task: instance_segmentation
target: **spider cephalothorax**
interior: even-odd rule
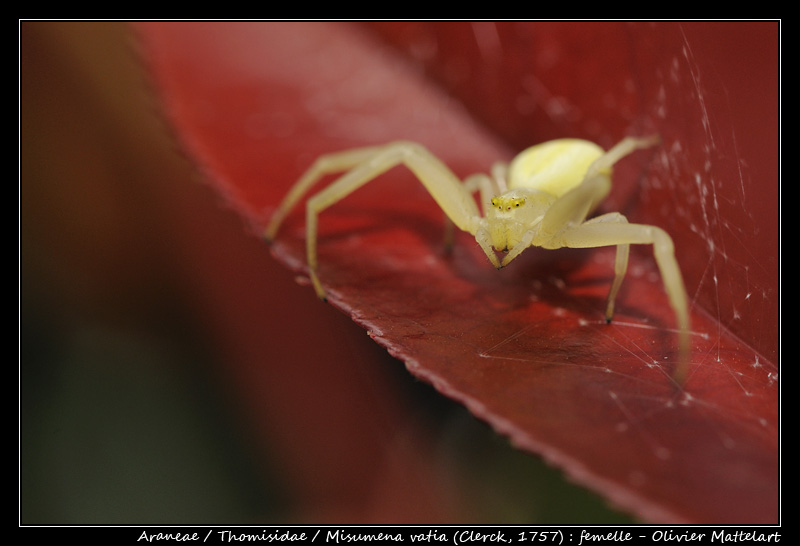
[[[489,233],[492,246],[499,251],[506,251],[517,247],[522,241],[526,233],[530,233],[531,239],[535,239],[543,217],[549,207],[556,198],[548,193],[539,190],[527,188],[516,188],[491,199],[491,207],[486,209],[485,226]]]

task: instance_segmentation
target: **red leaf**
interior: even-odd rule
[[[673,235],[692,301],[692,362],[686,386],[677,389],[669,375],[676,356],[673,317],[649,248],[636,249],[612,325],[603,320],[603,302],[612,274],[613,249],[548,251],[532,249],[498,274],[469,236],[460,235],[452,255],[444,254],[442,213],[408,172],[395,168],[320,216],[320,275],[331,303],[351,316],[416,375],[463,404],[520,448],[541,455],[573,479],[645,520],[661,522],[776,523],[779,517],[779,475],[778,282],[777,25],[577,24],[376,24],[372,28],[418,60],[468,107],[469,113],[401,57],[353,25],[313,23],[193,24],[150,23],[137,25],[159,95],[183,147],[258,234],[283,195],[314,158],[326,152],[401,139],[421,141],[462,177],[512,157],[515,148],[560,136],[580,136],[609,147],[627,134],[661,133],[663,144],[657,151],[639,153],[620,163],[606,208],[667,229]],[[299,209],[288,218],[271,251],[296,272],[305,272],[303,213]],[[742,55],[733,58],[722,49],[733,44]],[[734,69],[748,74],[747,82],[736,78]]]

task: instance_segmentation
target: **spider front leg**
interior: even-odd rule
[[[306,202],[306,236],[307,258],[310,278],[318,296],[325,300],[326,293],[318,278],[317,245],[317,219],[321,212],[386,171],[398,165],[404,165],[413,172],[448,217],[457,227],[474,235],[480,227],[481,218],[473,197],[456,176],[437,158],[421,145],[410,142],[396,142],[380,147],[360,149],[322,157],[292,188],[267,229],[266,236],[273,238],[282,219],[310,187],[325,174],[342,167],[351,169]]]
[[[348,170],[361,163],[377,155],[383,147],[363,147],[324,155],[319,157],[305,172],[289,191],[272,217],[264,233],[264,237],[269,241],[273,240],[286,216],[309,189],[326,175],[342,172]]]
[[[548,248],[590,248],[616,245],[615,276],[609,293],[606,310],[606,320],[610,322],[614,311],[614,302],[626,271],[630,244],[653,244],[654,253],[670,303],[675,313],[678,331],[680,358],[673,375],[677,382],[682,383],[687,372],[690,349],[688,299],[679,267],[675,258],[673,242],[669,235],[659,227],[637,224],[629,224],[624,216],[618,213],[605,214],[585,222],[586,216],[596,207],[609,192],[611,185],[610,177],[605,174],[596,174],[556,200],[544,216],[539,233],[532,244]]]
[[[602,172],[609,172],[612,166],[624,157],[632,153],[638,149],[645,149],[657,145],[661,140],[659,135],[652,135],[647,137],[626,137],[602,155],[589,166],[585,175],[586,179],[592,178]]]
[[[679,361],[673,373],[675,379],[679,384],[684,381],[688,370],[690,347],[690,325],[688,299],[679,266],[674,254],[674,246],[671,238],[663,229],[654,226],[638,224],[629,224],[622,215],[612,213],[574,227],[567,229],[560,235],[559,240],[562,246],[573,248],[590,248],[616,245],[618,249],[615,271],[615,277],[609,296],[609,307],[606,313],[613,312],[613,301],[622,279],[627,261],[627,247],[631,244],[651,244],[667,295],[676,317],[679,342]]]

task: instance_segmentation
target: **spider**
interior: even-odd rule
[[[358,148],[320,156],[290,190],[271,219],[265,231],[266,240],[272,241],[287,214],[313,185],[328,174],[343,173],[337,180],[307,201],[306,229],[307,259],[311,281],[319,298],[326,299],[326,293],[319,280],[317,253],[317,219],[320,212],[393,167],[404,164],[419,180],[455,226],[473,235],[491,263],[498,269],[506,266],[528,247],[535,246],[547,249],[617,246],[614,273],[605,310],[606,321],[610,322],[614,313],[614,302],[627,269],[630,244],[651,244],[677,324],[680,355],[672,377],[681,384],[686,376],[690,346],[687,296],[671,238],[664,230],[655,226],[629,223],[622,214],[614,211],[586,220],[610,191],[612,166],[625,156],[637,150],[653,146],[660,141],[657,136],[642,138],[627,137],[607,151],[592,142],[579,139],[557,139],[528,148],[507,164],[497,163],[489,174],[476,174],[461,180],[440,160],[419,143],[400,141],[378,146]],[[483,216],[473,196],[477,191],[484,212]],[[501,260],[496,252],[506,252]]]

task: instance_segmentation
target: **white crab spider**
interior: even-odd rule
[[[689,318],[687,296],[671,238],[666,232],[655,226],[628,223],[622,214],[614,212],[586,220],[611,189],[611,167],[619,160],[637,149],[649,147],[659,142],[657,137],[641,138],[628,137],[607,152],[592,142],[576,139],[559,139],[534,146],[522,152],[508,165],[496,164],[491,175],[477,174],[462,181],[444,164],[423,146],[414,142],[399,141],[380,146],[354,149],[320,156],[290,190],[271,219],[265,233],[267,240],[273,240],[284,218],[311,186],[328,174],[344,172],[337,180],[307,201],[307,259],[311,281],[319,297],[324,299],[326,295],[317,274],[317,217],[320,212],[389,169],[402,164],[414,173],[451,221],[460,229],[473,235],[491,263],[498,269],[507,265],[529,246],[536,246],[548,249],[616,246],[615,274],[608,296],[605,317],[610,322],[614,312],[614,302],[627,268],[630,244],[652,244],[667,294],[675,313],[679,335],[680,359],[672,375],[681,383],[687,371],[689,348]],[[484,215],[480,211],[473,195],[478,190]],[[507,252],[501,261],[495,251]]]

